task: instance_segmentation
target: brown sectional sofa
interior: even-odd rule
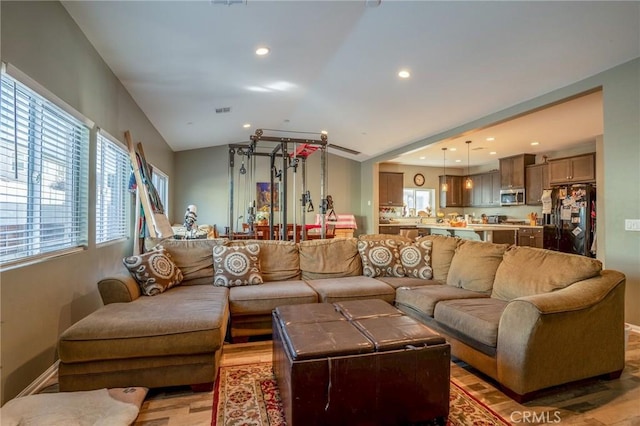
[[[372,298],[384,300],[443,334],[452,345],[452,354],[499,382],[507,393],[519,400],[527,399],[540,389],[595,376],[618,376],[624,367],[624,275],[615,271],[601,270],[601,262],[584,257],[536,249],[462,240],[441,236],[426,236],[432,243],[431,259],[433,280],[404,277],[364,277],[356,238],[305,241],[298,244],[284,241],[250,241],[261,245],[260,260],[264,284],[226,288],[212,286],[213,269],[212,250],[215,244],[244,245],[248,241],[204,240],[182,240],[146,241],[148,248],[160,242],[184,274],[183,284],[156,296],[142,296],[134,280],[128,275],[105,278],[98,284],[105,306],[73,326],[60,337],[60,390],[86,389],[109,386],[159,386],[208,383],[215,380],[223,339],[235,339],[271,333],[271,314],[275,306]],[[394,238],[404,243],[412,242],[400,236],[368,235],[360,239]],[[163,373],[168,366],[172,374]]]

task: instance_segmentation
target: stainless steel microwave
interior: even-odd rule
[[[512,189],[504,190],[504,189],[500,191],[500,202],[501,206],[524,205],[525,203],[525,192],[524,188],[519,188],[517,189]]]

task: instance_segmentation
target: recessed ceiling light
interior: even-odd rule
[[[267,55],[270,51],[270,49],[266,47],[261,47],[257,49],[256,49],[255,53],[260,56],[262,56]]]
[[[492,155],[496,155],[498,153],[494,151],[492,151],[488,154]]]
[[[398,72],[398,76],[401,78],[405,79],[410,77],[410,72],[407,70],[401,70]]]
[[[458,149],[456,148],[449,148],[449,151],[455,151]]]
[[[424,156],[419,157],[420,160],[423,160],[427,158]]]
[[[486,141],[493,141],[496,139],[493,137],[488,137],[487,136]]]
[[[538,141],[535,141],[531,142],[532,147],[533,146],[535,146],[539,145],[539,142]]]
[[[244,123],[246,124],[243,124],[243,128],[248,128],[252,126],[248,123]]]
[[[457,163],[460,163],[461,161],[462,160],[458,159],[454,161]]]

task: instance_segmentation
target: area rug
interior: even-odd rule
[[[234,425],[253,426],[282,426],[286,425],[277,386],[270,363],[258,363],[245,365],[221,367],[215,389],[214,394],[212,420],[212,426],[230,426]],[[508,422],[479,401],[453,381],[451,381],[450,392],[450,412],[447,425],[452,426],[475,425],[509,426]]]
[[[0,410],[0,425],[5,426],[105,426],[128,426],[135,421],[148,390],[142,387],[130,387],[128,388],[102,389],[89,391],[46,393],[31,395],[13,399],[5,404]]]

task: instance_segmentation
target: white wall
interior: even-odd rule
[[[135,141],[142,141],[149,161],[173,178],[173,152],[90,44],[59,2],[8,2],[0,2],[1,25],[1,61],[12,64],[112,135],[121,139],[125,130],[130,130]],[[100,247],[95,247],[95,237],[90,233],[89,248],[81,252],[0,272],[2,342],[0,353],[2,361],[0,399],[3,403],[15,396],[57,360],[56,344],[59,334],[67,328],[102,305],[96,285],[99,278],[122,270],[122,258],[132,253],[132,240]],[[90,205],[95,205],[95,191],[91,191]],[[95,229],[94,221],[90,219],[90,230]]]

